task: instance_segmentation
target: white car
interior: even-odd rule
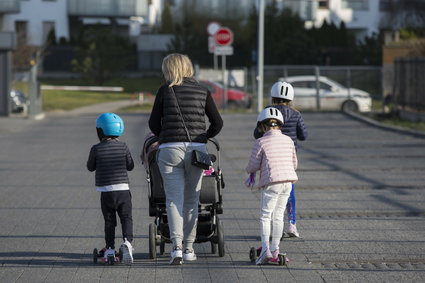
[[[320,108],[322,110],[337,110],[359,112],[367,112],[371,111],[372,101],[370,94],[361,90],[353,88],[347,88],[336,82],[324,76],[319,76],[319,86]],[[317,85],[316,76],[291,76],[289,77],[280,78],[280,80],[290,83],[294,88],[294,99],[291,104],[296,108],[302,110],[317,110]]]

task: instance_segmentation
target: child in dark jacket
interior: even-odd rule
[[[290,102],[294,99],[294,89],[290,83],[278,81],[272,86],[271,90],[272,106],[280,110],[283,116],[285,123],[282,129],[282,133],[289,136],[293,141],[297,150],[298,140],[306,140],[308,135],[301,113],[289,106]],[[299,237],[299,233],[296,226],[296,200],[295,196],[294,185],[292,185],[292,189],[288,201],[286,208],[288,217],[288,225],[285,225],[285,233],[291,237]],[[254,137],[257,139],[262,137],[263,133],[257,128],[254,129]]]
[[[87,163],[87,167],[89,171],[96,171],[95,178],[96,190],[101,192],[101,208],[105,223],[104,227],[106,247],[100,251],[100,255],[106,259],[110,256],[115,257],[115,227],[117,226],[116,213],[120,218],[124,243],[120,247],[122,254],[122,258],[125,264],[132,264],[133,260],[133,248],[131,244],[133,237],[132,206],[131,196],[127,171],[131,171],[134,167],[134,163],[129,150],[126,144],[118,140],[124,130],[124,122],[119,116],[113,113],[103,113],[96,119],[96,129],[100,142],[92,146]]]

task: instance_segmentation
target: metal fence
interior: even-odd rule
[[[415,57],[413,58],[400,58],[395,60],[394,71],[394,82],[392,102],[399,108],[408,110],[423,111],[425,110],[425,57]]]
[[[318,75],[327,77],[339,83],[348,88],[357,88],[369,93],[373,99],[379,100],[383,100],[382,87],[382,68],[379,66],[318,66],[284,65],[274,66],[268,65],[264,67],[264,87],[263,91],[264,95],[264,101],[268,101],[270,89],[275,82],[282,78],[290,76],[298,76],[305,75],[318,76]],[[256,83],[257,69],[250,69],[251,75],[250,73],[251,82],[250,91],[255,94],[254,97],[257,97]]]

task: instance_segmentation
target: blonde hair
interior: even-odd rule
[[[166,56],[163,60],[162,67],[162,71],[164,76],[170,87],[174,85],[181,85],[184,77],[192,77],[194,73],[192,63],[188,56],[182,54],[174,53]]]

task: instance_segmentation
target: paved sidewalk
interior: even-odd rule
[[[243,184],[246,175],[244,171],[253,142],[252,133],[257,114],[224,114],[225,127],[218,137],[222,147],[221,158],[226,185],[224,193],[224,214],[220,216],[224,226],[226,255],[222,258],[211,254],[209,244],[195,244],[198,261],[176,267],[167,265],[170,246],[166,244],[166,254],[156,260],[148,259],[148,226],[153,220],[148,214],[147,192],[144,168],[138,158],[147,128],[148,114],[122,113],[126,128],[123,140],[127,142],[137,165],[130,175],[134,206],[135,262],[132,266],[107,266],[91,263],[92,249],[103,245],[103,221],[100,210],[99,194],[94,190],[94,174],[86,171],[85,164],[90,146],[97,141],[93,123],[99,112],[116,111],[103,105],[101,109],[48,116],[42,121],[20,121],[0,119],[0,211],[0,282],[7,282],[274,282],[422,282],[425,271],[425,174],[425,139],[374,127],[339,113],[303,113],[310,135],[299,151],[299,181],[296,185],[300,239],[283,239],[281,249],[287,252],[291,261],[288,267],[256,266],[249,262],[248,252],[250,247],[259,245],[259,231],[258,218],[259,194],[248,190]],[[117,228],[117,239],[121,232]]]

